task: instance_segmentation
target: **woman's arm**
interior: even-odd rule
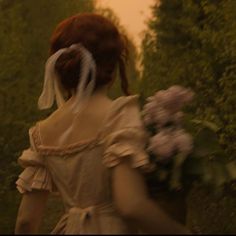
[[[133,221],[138,225],[140,229],[146,233],[153,234],[190,234],[190,232],[183,226],[179,224],[167,216],[158,206],[154,201],[149,198],[146,187],[145,182],[142,176],[136,169],[132,169],[125,161],[116,166],[113,170],[113,188],[114,200],[117,207],[120,212],[124,217]]]
[[[19,209],[15,228],[15,234],[34,234],[38,233],[38,230],[41,223],[45,207],[46,207],[47,200],[49,195],[49,191],[37,190],[33,190],[32,192],[28,192],[23,195]]]

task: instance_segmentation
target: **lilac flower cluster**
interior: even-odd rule
[[[181,124],[183,117],[183,112],[181,111],[182,107],[191,101],[193,97],[193,92],[189,89],[179,86],[173,86],[168,89],[159,91],[153,96],[147,98],[147,102],[143,109],[143,117],[145,125],[152,125],[156,128],[157,132],[150,140],[148,151],[152,151],[157,157],[157,161],[168,161],[173,154],[177,153],[182,153],[187,155],[191,152],[193,144],[193,140],[191,135],[186,132],[181,126]]]

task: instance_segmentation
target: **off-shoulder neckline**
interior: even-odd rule
[[[102,123],[102,125],[98,132],[96,136],[88,139],[79,141],[68,145],[59,146],[47,145],[43,144],[42,141],[40,133],[40,121],[36,122],[35,126],[31,127],[29,131],[29,134],[31,142],[33,142],[32,146],[36,149],[36,151],[44,155],[57,155],[61,156],[70,154],[84,149],[85,148],[90,148],[95,146],[99,144],[99,139],[102,133],[104,126],[106,122],[113,113],[113,112],[122,108],[123,106],[131,101],[135,100],[136,101],[139,97],[138,93],[134,95],[126,96],[121,96],[113,100],[110,109],[108,110]]]

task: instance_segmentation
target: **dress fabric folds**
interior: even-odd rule
[[[123,220],[113,203],[112,195],[111,176],[112,168],[124,160],[128,160],[128,162],[132,168],[140,168],[140,170],[148,171],[150,166],[148,155],[145,151],[145,146],[148,139],[148,135],[141,120],[138,102],[138,95],[123,96],[113,101],[111,107],[101,130],[97,136],[87,140],[63,146],[51,146],[41,140],[40,122],[29,129],[30,148],[25,150],[19,158],[18,162],[24,169],[20,175],[16,183],[18,191],[23,194],[34,189],[50,191],[59,194],[63,201],[65,209],[65,212],[51,233],[56,234],[133,234],[139,230]]]

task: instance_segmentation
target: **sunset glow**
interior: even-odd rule
[[[145,23],[150,16],[151,14],[151,8],[150,8],[155,1],[153,0],[97,0],[97,2],[98,6],[111,8],[120,19],[121,24],[125,27],[131,37],[134,41],[137,46],[140,47],[141,41],[141,35],[146,26]]]

